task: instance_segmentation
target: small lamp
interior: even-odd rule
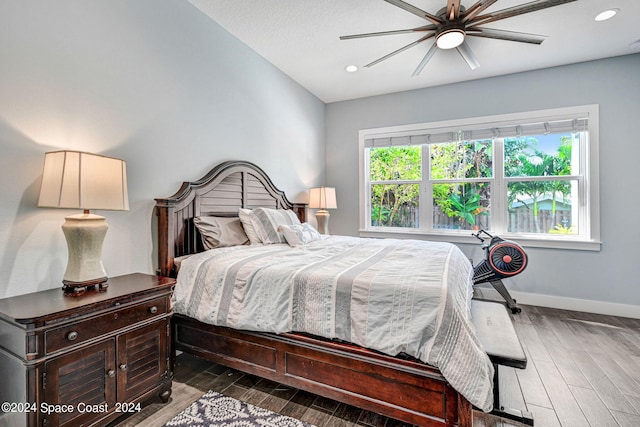
[[[46,153],[38,206],[68,209],[83,209],[84,213],[67,216],[62,227],[68,245],[68,263],[63,279],[63,291],[81,292],[90,287],[97,286],[101,289],[106,288],[108,279],[102,263],[102,247],[108,226],[103,216],[91,214],[89,209],[112,210],[129,210],[126,174],[126,162],[119,159],[77,151],[57,151]]]
[[[337,207],[335,187],[317,187],[315,188],[311,188],[309,194],[309,208],[314,209],[320,209],[316,212],[316,216],[318,227],[318,231],[323,234],[329,234],[329,228],[328,230],[330,215],[327,209],[336,209]]]

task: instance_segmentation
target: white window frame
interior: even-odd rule
[[[561,176],[562,179],[577,178],[581,180],[578,212],[581,231],[580,235],[524,234],[506,232],[506,220],[504,216],[504,206],[492,206],[492,224],[500,224],[496,228],[503,238],[516,240],[524,246],[548,248],[597,251],[601,249],[600,232],[599,180],[599,113],[598,104],[589,105],[453,120],[359,130],[359,201],[360,223],[359,236],[364,237],[381,237],[408,238],[465,243],[478,243],[469,230],[432,230],[432,216],[431,183],[429,183],[428,150],[422,149],[423,165],[420,199],[420,229],[384,227],[374,227],[370,225],[370,191],[368,151],[365,147],[365,140],[400,137],[409,137],[417,135],[464,131],[471,129],[500,127],[512,124],[559,120],[582,117],[588,117],[588,141],[582,141],[580,149],[579,170],[584,171],[579,177]],[[508,181],[517,181],[518,177],[496,179],[496,172],[503,161],[503,150],[494,148],[494,173],[492,179],[492,192],[505,191],[503,187]]]

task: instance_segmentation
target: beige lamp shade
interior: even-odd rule
[[[77,151],[59,151],[46,153],[40,195],[38,203],[38,207],[47,207],[89,210],[93,209],[104,210],[128,210],[129,206],[127,189],[126,162],[119,159]]]
[[[311,188],[309,194],[309,208],[326,210],[327,209],[337,209],[336,193],[335,188],[331,187],[318,187],[314,188]]]
[[[62,281],[65,292],[83,292],[90,287],[99,287],[102,291],[108,287],[108,279],[101,259],[103,243],[108,227],[104,217],[89,213],[90,209],[109,210],[129,210],[126,173],[126,162],[122,160],[83,152],[71,151],[46,152],[40,195],[38,203],[38,207],[48,207],[74,209],[82,209],[84,213],[67,216],[62,228],[67,242],[68,252],[68,264]]]
[[[314,188],[311,188],[309,192],[309,208],[314,209],[319,209],[316,212],[316,216],[318,231],[323,234],[329,234],[329,223],[330,215],[327,209],[336,209],[337,205],[335,188],[331,187],[318,187]]]

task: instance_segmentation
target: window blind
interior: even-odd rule
[[[485,140],[496,138],[508,138],[584,131],[588,130],[588,118],[572,118],[571,119],[548,121],[533,123],[500,125],[493,127],[485,127],[460,130],[448,129],[438,129],[433,132],[418,131],[414,134],[397,136],[386,136],[378,138],[367,138],[364,142],[364,147],[382,147],[416,145],[428,144]]]

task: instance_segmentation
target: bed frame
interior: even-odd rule
[[[180,350],[232,368],[419,426],[472,426],[472,405],[448,384],[440,372],[435,368],[417,361],[392,357],[360,347],[295,333],[277,335],[244,331],[209,325],[176,313],[172,322],[174,350]],[[194,218],[200,216],[237,216],[238,208],[268,207],[294,210],[303,222],[306,217],[306,205],[289,202],[282,191],[278,190],[266,174],[254,164],[242,161],[228,161],[218,165],[202,178],[193,182],[185,182],[172,197],[157,199],[159,275],[176,277],[175,258],[203,251],[199,234],[193,222]]]

